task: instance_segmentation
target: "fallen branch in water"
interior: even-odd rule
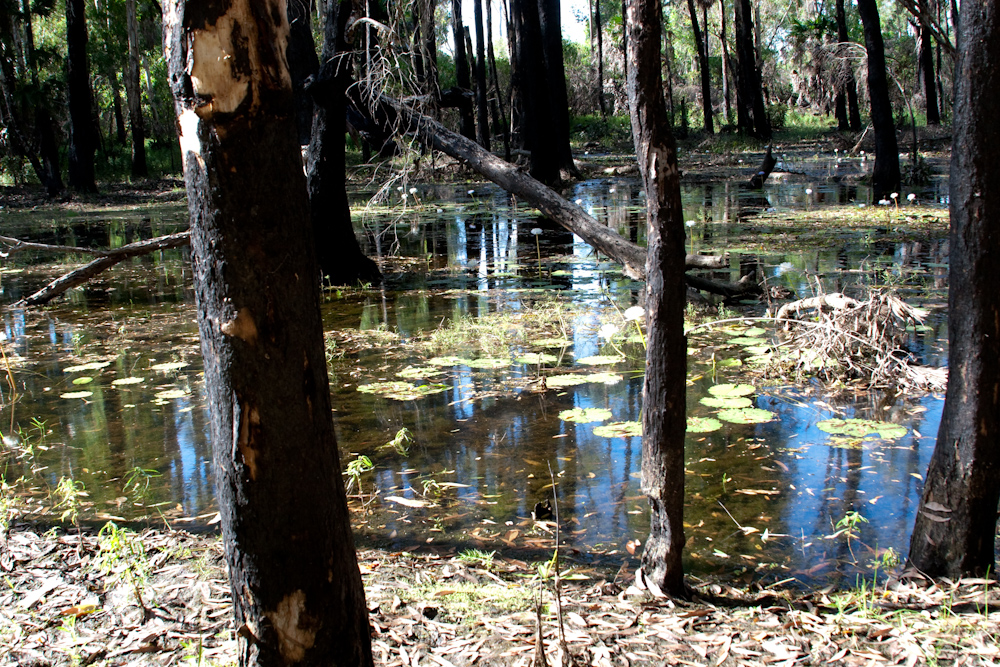
[[[84,283],[110,267],[127,259],[160,250],[187,245],[190,241],[190,232],[186,231],[129,244],[113,250],[102,251],[98,258],[56,279],[40,290],[13,305],[16,306],[33,306],[43,304],[70,289]],[[75,252],[88,252],[84,249],[61,246],[47,246],[43,249],[54,249],[71,250]],[[31,244],[39,247],[45,244]]]

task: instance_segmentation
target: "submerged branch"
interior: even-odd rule
[[[113,250],[103,251],[100,257],[56,279],[40,290],[15,304],[19,306],[31,306],[43,304],[70,289],[86,282],[103,271],[124,260],[159,250],[183,246],[190,242],[190,232],[186,231],[159,237],[126,245]],[[86,251],[74,248],[75,251]]]

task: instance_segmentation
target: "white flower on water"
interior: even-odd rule
[[[417,192],[417,188],[413,187],[412,186],[409,190],[409,193],[412,194],[416,194]]]
[[[687,220],[685,224],[686,224],[686,226],[690,228],[696,225],[696,221],[694,220]]]
[[[624,319],[627,321],[637,320],[645,316],[645,312],[643,307],[639,306],[633,306],[624,311]]]
[[[543,231],[541,228],[535,228],[531,229],[531,234],[537,236],[541,235]]]
[[[614,193],[616,192],[616,188],[612,186],[613,187],[609,188],[609,193],[613,194]]]
[[[402,187],[404,186],[397,186],[397,191],[402,192],[404,188]]]
[[[907,200],[912,203],[912,202],[916,201],[917,197],[915,193],[909,193],[907,196]]]
[[[813,194],[813,190],[810,188],[806,188],[805,190],[805,194],[808,196]]]
[[[896,200],[897,199],[899,195],[897,192],[893,192],[890,196],[892,200]]]
[[[583,204],[583,200],[578,198],[578,199],[575,200],[575,202],[578,206],[582,206]]]
[[[473,196],[475,194],[475,190],[473,189],[471,189],[467,191],[467,193],[469,196]]]
[[[878,204],[882,206],[888,206],[891,204],[890,200],[886,199],[883,199],[879,200]]]
[[[602,325],[598,333],[599,337],[606,340],[610,340],[619,331],[618,327],[610,323]]]

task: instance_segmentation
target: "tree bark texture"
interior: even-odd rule
[[[594,40],[596,44],[595,56],[596,74],[595,90],[602,118],[606,118],[608,114],[606,98],[604,92],[603,38],[602,32],[603,32],[600,0],[594,0],[593,22]]]
[[[312,76],[316,75],[319,69],[319,64],[312,32],[312,0],[287,0],[287,9],[290,33],[287,51],[288,64],[292,80],[295,103],[295,116],[298,140],[300,145],[306,145],[310,143],[313,122],[313,98],[305,90],[306,81]]]
[[[926,121],[928,125],[940,125],[940,118],[934,64],[934,53],[929,11],[926,0],[922,0],[918,3],[919,9],[918,59],[919,63],[918,70],[920,79],[924,86],[925,96]]]
[[[87,53],[88,34],[86,25],[84,0],[66,0],[67,62],[67,88],[70,123],[69,166],[69,186],[80,191],[97,192],[94,158],[97,142],[92,116],[93,97],[89,76],[89,67]]]
[[[477,109],[477,141],[485,150],[490,150],[490,134],[488,98],[486,51],[486,44],[483,13],[483,0],[474,0],[474,18],[476,33],[476,59],[475,66]]]
[[[682,319],[686,301],[684,275],[684,228],[675,140],[671,134],[665,106],[660,69],[660,4],[658,0],[628,0],[626,22],[628,36],[627,65],[627,88],[636,153],[648,200],[647,211],[646,317],[648,341],[643,400],[642,488],[651,501],[651,531],[642,555],[643,578],[652,589],[655,585],[663,594],[685,595],[681,555],[685,540],[683,532],[686,348]]]
[[[764,104],[760,71],[757,65],[756,49],[754,45],[754,25],[752,8],[749,0],[734,0],[735,12],[734,26],[738,64],[737,79],[737,95],[738,127],[740,131],[755,138],[766,139],[770,137],[771,131]]]
[[[462,15],[462,0],[452,0],[452,14],[454,49],[454,63],[456,75],[456,81],[462,100],[459,106],[461,122],[461,134],[470,139],[476,139],[472,102],[466,95],[471,92],[471,84],[465,38],[465,30]]]
[[[1000,7],[992,2],[964,2],[958,43],[950,188],[949,349],[949,376],[945,404],[935,449],[930,463],[910,545],[909,562],[927,575],[957,577],[994,575],[994,555],[1000,482],[1000,294],[996,288],[995,271],[1000,259],[1000,237],[996,232],[996,221],[1000,213],[1000,171],[995,162],[1000,149],[1000,135],[996,131],[1000,100],[996,94],[1000,83]]]
[[[883,41],[877,4],[877,0],[858,0],[857,5],[863,24],[868,64],[868,84],[871,113],[871,121],[875,139],[876,156],[872,177],[873,196],[876,201],[889,197],[890,193],[899,191],[901,180],[898,153],[898,147],[893,120],[886,66]]]
[[[133,177],[144,178],[148,176],[145,146],[145,128],[142,116],[137,13],[136,8],[136,0],[126,0],[126,16],[128,40],[128,67],[125,77],[127,101],[129,110],[129,122],[131,130],[132,148],[132,156],[131,173]]]
[[[320,68],[307,92],[315,102],[311,139],[307,153],[307,170],[311,219],[320,271],[335,285],[380,282],[381,274],[375,262],[364,255],[354,233],[346,189],[345,136],[345,122],[347,111],[347,90],[351,83],[352,60],[345,33],[351,14],[352,0],[325,0],[323,13],[325,18],[324,41]]]
[[[555,152],[561,179],[566,180],[580,176],[571,153],[568,97],[563,52],[560,0],[537,0],[542,42],[542,51],[546,81],[546,89],[539,91],[550,96],[549,119],[543,119],[546,140],[539,150],[551,150]]]
[[[688,0],[688,6],[694,41],[698,55],[701,84],[703,116],[703,127],[706,133],[713,134],[714,130],[711,95],[711,72],[709,68],[709,62],[707,44],[707,26],[704,37],[699,26],[695,0]]]
[[[846,113],[847,126],[841,128],[857,132],[861,130],[860,110],[857,92],[857,85],[852,64],[848,58],[842,65],[843,69],[839,94],[846,96],[847,108]],[[838,34],[838,42],[842,45],[850,44],[850,39],[847,24],[844,0],[836,0],[835,10]]]
[[[283,0],[223,0],[211,3],[170,0],[164,4],[164,48],[176,107],[192,227],[191,240],[195,292],[214,455],[216,488],[236,618],[240,665],[372,665],[370,635],[333,426],[319,306],[320,294],[305,178],[295,129],[292,85],[285,58],[289,28]]]

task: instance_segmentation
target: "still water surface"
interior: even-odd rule
[[[365,455],[375,467],[355,480],[355,525],[360,542],[396,549],[495,550],[536,560],[547,557],[552,535],[530,515],[556,488],[566,542],[577,561],[615,567],[629,561],[626,543],[646,538],[649,509],[639,487],[641,440],[638,436],[594,434],[595,423],[564,422],[558,414],[574,408],[607,410],[615,423],[640,420],[643,342],[621,313],[641,300],[642,288],[572,235],[546,222],[490,185],[419,187],[417,195],[369,212],[358,227],[370,255],[392,256],[382,288],[328,292],[324,306],[337,434],[345,466]],[[2,322],[17,393],[4,386],[0,430],[18,446],[6,454],[8,483],[23,473],[22,489],[39,509],[63,476],[83,481],[89,494],[83,518],[163,521],[188,528],[208,525],[215,513],[200,360],[186,253],[178,250],[135,259],[45,310],[5,309]],[[834,397],[810,380],[795,383],[745,374],[754,354],[728,341],[759,322],[700,328],[689,336],[688,415],[711,418],[717,411],[699,403],[713,384],[744,381],[755,385],[752,404],[775,414],[767,424],[725,424],[716,432],[687,434],[687,567],[696,574],[723,573],[761,582],[848,580],[888,548],[905,553],[942,406],[942,396],[840,392]],[[945,365],[947,232],[943,225],[904,239],[886,224],[863,231],[823,230],[809,238],[774,241],[749,213],[863,202],[863,190],[799,184],[774,185],[763,201],[732,186],[697,186],[684,190],[691,251],[731,252],[731,268],[713,273],[715,279],[736,280],[749,259],[760,262],[769,281],[807,297],[815,288],[854,292],[877,281],[890,282],[909,302],[931,308],[928,330],[915,335],[911,347],[927,365]],[[3,214],[6,233],[43,242],[107,247],[182,229],[187,224],[182,208],[158,208],[137,215],[61,218]],[[636,181],[603,179],[579,184],[571,196],[599,219],[642,243],[644,199]],[[505,341],[505,351],[488,357],[480,343],[490,332],[457,341],[448,351],[426,347],[426,333],[452,321],[488,322]],[[49,259],[23,253],[5,260],[3,300],[10,304],[42,285],[53,266],[31,267]],[[893,440],[833,438],[815,425],[832,417],[859,417],[901,424],[907,435]],[[538,311],[557,312],[558,331],[568,342],[546,347],[529,340],[524,323]],[[357,390],[373,383],[405,380],[438,392],[407,401]],[[541,384],[542,377],[599,373],[598,380],[559,388]],[[762,316],[764,304],[732,305],[732,316]],[[836,525],[851,511],[860,515],[849,536]],[[386,445],[404,427],[413,440],[399,448]],[[433,366],[427,359],[444,354],[461,358]],[[588,365],[593,355],[611,356],[613,362]],[[551,359],[524,360],[527,352],[551,354]],[[406,367],[419,369],[409,379],[397,376]]]

